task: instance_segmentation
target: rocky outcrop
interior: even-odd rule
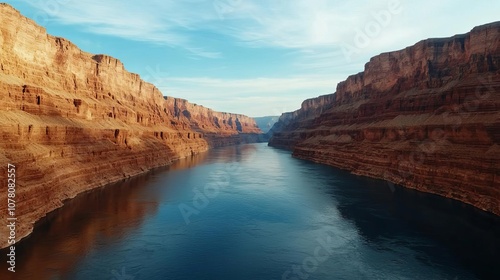
[[[365,66],[365,70],[338,84],[337,89],[325,105],[304,106],[298,111],[283,115],[275,127],[276,132],[268,144],[293,150],[293,156],[346,169],[356,174],[379,178],[405,186],[455,199],[475,206],[481,209],[500,215],[500,28],[500,21],[475,28],[469,33],[448,38],[424,40],[402,50],[382,54],[371,59]]]
[[[16,194],[17,240],[31,233],[34,222],[49,212],[61,206],[64,201],[84,191],[144,172],[155,167],[168,164],[177,159],[205,151],[210,147],[251,141],[260,131],[252,118],[241,115],[217,112],[178,98],[165,97],[155,86],[140,79],[139,75],[127,72],[120,61],[110,56],[88,54],[65,39],[48,35],[45,30],[7,4],[0,4],[0,131],[0,164],[5,167],[10,163],[16,166]],[[0,203],[0,219],[5,220],[7,213],[7,203]],[[7,188],[2,188],[0,192],[2,201],[7,201]],[[0,248],[7,245],[7,238],[0,240]],[[2,237],[8,235],[4,226],[0,231]]]

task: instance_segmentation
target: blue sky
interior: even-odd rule
[[[335,92],[336,84],[348,76],[361,71],[369,58],[382,52],[400,49],[430,37],[444,37],[467,32],[475,26],[499,20],[500,1],[477,1],[443,0],[437,1],[377,0],[373,1],[297,0],[154,0],[133,1],[127,0],[88,1],[68,0],[29,1],[14,0],[7,2],[46,28],[50,34],[67,38],[84,50],[93,53],[104,53],[120,59],[128,71],[140,74],[142,78],[155,84],[165,95],[184,98],[192,102],[221,111],[241,113],[254,117],[269,115],[276,115],[299,108],[304,99]]]

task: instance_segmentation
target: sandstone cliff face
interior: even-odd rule
[[[320,114],[309,108],[302,108],[291,115],[283,115],[269,144],[293,150],[293,156],[339,167],[357,174],[383,179],[405,186],[459,200],[500,216],[500,21],[474,28],[470,33],[449,38],[425,40],[403,50],[386,53],[372,58],[365,66],[365,71],[349,77],[345,81],[338,84],[336,92]],[[312,121],[305,116],[314,115]]]
[[[258,127],[254,119],[240,114],[235,114],[223,112],[217,112],[199,105],[190,103],[186,100],[178,98],[165,97],[165,102],[167,110],[174,118],[174,123],[179,122],[189,123],[191,129],[197,132],[203,132],[205,139],[211,147],[217,147],[245,143],[259,142],[262,132]]]
[[[16,194],[17,240],[31,233],[33,223],[50,211],[61,206],[63,201],[84,191],[135,175],[161,165],[169,164],[174,160],[204,151],[210,147],[252,141],[260,132],[254,120],[242,115],[216,112],[178,98],[164,97],[155,86],[140,79],[139,75],[127,72],[120,60],[104,55],[94,55],[84,52],[67,40],[47,35],[46,31],[8,5],[0,4],[0,150],[0,164],[5,167],[10,163],[16,166]],[[7,203],[1,203],[0,208],[0,219],[5,220]],[[2,187],[0,199],[7,201],[7,189]],[[0,247],[6,246],[7,239],[1,239]],[[7,236],[6,228],[1,228],[1,236]]]
[[[245,133],[260,133],[260,132],[254,119],[243,115],[221,112],[217,112],[199,105],[190,103],[186,100],[178,98],[165,97],[166,106],[176,119],[181,119],[189,122],[193,128],[204,131],[225,132],[234,133],[235,131]]]

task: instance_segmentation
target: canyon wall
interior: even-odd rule
[[[86,53],[67,40],[48,35],[45,30],[10,6],[0,3],[0,164],[6,179],[6,168],[9,163],[16,166],[16,194],[17,240],[29,234],[35,222],[49,212],[61,206],[64,201],[84,191],[126,178],[169,163],[177,159],[205,151],[211,147],[255,141],[261,133],[253,119],[242,115],[217,112],[178,98],[166,97],[153,85],[142,80],[137,74],[129,73],[121,62],[113,57]],[[7,187],[0,189],[0,219],[5,221],[7,217]],[[3,226],[0,230],[1,236],[8,236],[7,228]],[[0,247],[6,247],[7,238],[1,238]]]
[[[338,84],[336,92],[325,101],[323,97],[312,99],[298,111],[284,114],[273,129],[274,133],[268,145],[293,150],[293,156],[346,169],[356,174],[382,179],[408,187],[458,200],[475,206],[486,211],[500,215],[500,21],[473,28],[470,33],[449,38],[423,40],[402,50],[386,53],[373,57],[365,66],[365,70]]]

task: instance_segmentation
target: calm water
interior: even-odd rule
[[[355,176],[333,168],[291,158],[290,153],[268,147],[262,143],[216,149],[116,185],[86,193],[67,203],[65,207],[50,214],[44,223],[38,225],[34,235],[19,244],[15,278],[2,267],[0,279],[232,279],[500,279],[500,219],[453,201],[397,187],[391,189],[385,182]]]

